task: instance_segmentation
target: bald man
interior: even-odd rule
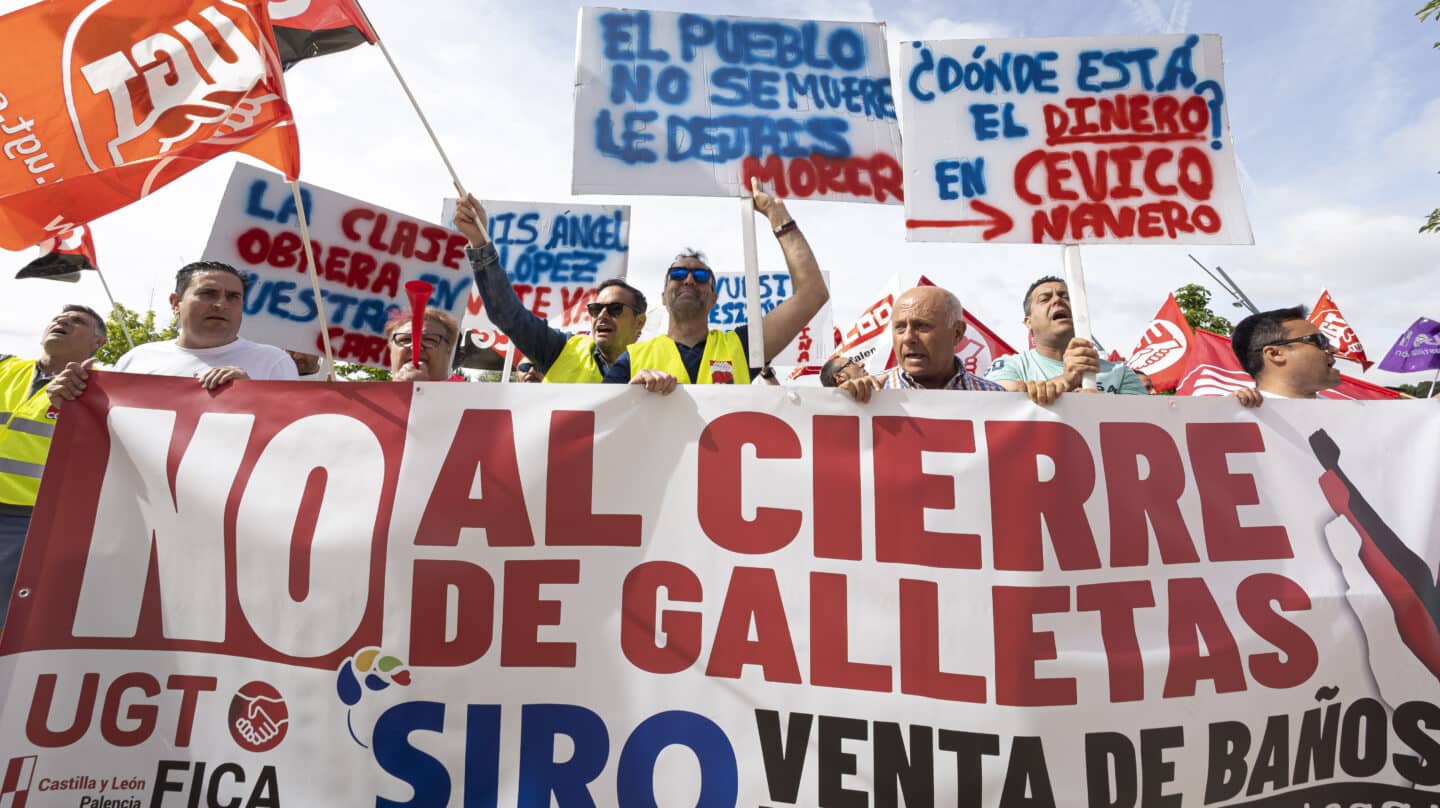
[[[860,402],[867,402],[873,390],[889,388],[950,390],[1004,391],[1000,385],[965,371],[954,351],[966,331],[961,303],[954,294],[939,286],[914,287],[902,294],[893,306],[891,324],[894,352],[898,365],[881,376],[847,380],[839,387]]]

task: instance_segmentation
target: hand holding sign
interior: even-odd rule
[[[471,247],[477,249],[490,242],[489,236],[484,227],[484,223],[488,220],[483,206],[472,196],[468,194],[457,200],[453,220],[456,227],[469,241]]]

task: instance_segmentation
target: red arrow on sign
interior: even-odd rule
[[[973,210],[985,217],[979,219],[933,220],[907,219],[906,224],[907,229],[930,228],[951,228],[973,226],[985,226],[989,228],[982,233],[982,238],[987,241],[1009,232],[1013,227],[1014,223],[1012,218],[1002,210],[978,200],[971,199],[970,204]]]

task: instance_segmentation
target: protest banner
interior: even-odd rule
[[[1391,799],[1430,805],[1439,779],[1440,616],[1418,582],[1397,573],[1438,554],[1434,503],[1392,483],[1432,468],[1440,427],[1429,401],[1322,406],[1271,400],[1257,413],[1223,400],[1072,396],[1041,410],[1019,395],[883,391],[864,409],[827,391],[686,388],[665,399],[614,386],[577,386],[561,399],[534,385],[236,383],[216,396],[189,380],[97,373],[83,398],[66,404],[43,485],[0,649],[0,750],[38,805],[73,804],[86,797],[158,804],[345,805],[832,805],[874,797],[877,804],[1136,805],[1149,801],[1295,805]]]
[[[895,203],[901,201],[900,138],[889,74],[883,23],[801,21],[588,7],[580,12],[575,103],[573,193],[657,194],[736,197],[750,195],[750,178],[758,178],[769,192],[784,198]]]
[[[1274,399],[1256,413],[1223,400],[1074,396],[1043,410],[1017,395],[884,392],[864,408],[820,390],[684,389],[667,399],[613,386],[580,386],[561,397],[539,386],[235,384],[216,396],[188,380],[100,373],[60,419],[0,651],[0,748],[42,806],[95,798],[263,805],[528,805],[816,805],[873,795],[879,804],[1074,805],[1136,805],[1144,793],[1190,802],[1323,805],[1353,798],[1433,799],[1439,780],[1439,616],[1401,571],[1439,554],[1433,502],[1412,492],[1440,487],[1430,449],[1440,437],[1431,402],[1352,403],[1326,408]]]
[[[1155,35],[1139,37],[1050,38],[920,41],[901,43],[900,97],[905,120],[904,156],[907,239],[918,241],[1050,243],[1250,244],[1252,237],[1239,186],[1229,128],[1219,36]]]
[[[628,273],[630,210],[628,205],[599,205],[483,200],[490,236],[496,247],[498,256],[523,307],[543,318],[558,321],[557,327],[570,332],[587,332],[591,323],[584,306],[595,298],[595,287],[607,279],[624,279]],[[477,344],[504,354],[509,351],[509,340],[486,315],[477,292],[471,291],[463,328],[477,333]],[[456,198],[445,198],[442,209],[442,221],[452,223]]]
[[[411,307],[403,288],[409,280],[424,280],[436,288],[430,304],[461,320],[473,280],[464,252],[466,238],[445,228],[313,185],[300,184],[335,359],[375,367],[389,367],[383,329],[388,318]],[[281,176],[250,166],[237,164],[227,185],[203,256],[231,264],[249,277],[241,335],[252,340],[312,354],[322,353],[320,320],[298,224],[298,208],[291,189]]]
[[[833,313],[828,300],[793,341],[772,360],[771,364],[780,366],[805,365],[823,362],[833,349]],[[715,273],[716,305],[710,310],[709,321],[713,329],[731,330],[748,322],[746,307],[746,279],[743,273]],[[793,294],[793,284],[789,272],[761,272],[759,276],[759,301],[763,314],[768,314]],[[829,288],[829,272],[821,272],[824,282]]]

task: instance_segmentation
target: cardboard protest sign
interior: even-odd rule
[[[833,349],[833,312],[828,301],[790,344],[772,360],[771,364],[783,366],[823,363]],[[715,273],[717,303],[710,313],[709,321],[712,328],[731,330],[747,323],[746,298],[746,280],[743,273]],[[766,315],[793,294],[793,283],[789,272],[762,272],[759,277],[760,306]],[[827,289],[829,285],[829,272],[822,272]]]
[[[901,45],[901,101],[905,119],[904,159],[907,239],[918,241],[1051,243],[1248,244],[1253,241],[1239,186],[1227,112],[1220,39],[1216,34],[1125,37],[919,41]]]
[[[580,14],[575,106],[573,191],[578,194],[656,194],[733,197],[749,194],[751,176],[782,197],[895,203],[901,200],[900,140],[886,54],[885,27],[880,23],[799,21],[585,7]]]
[[[584,307],[595,297],[595,287],[604,280],[626,277],[628,267],[630,206],[481,200],[489,221],[488,231],[521,305],[565,331],[588,332],[591,323]],[[504,353],[509,349],[509,340],[485,314],[480,296],[472,290],[463,327],[477,333],[477,344]],[[446,198],[442,210],[442,221],[452,223],[456,199]]]
[[[466,238],[437,225],[303,182],[301,188],[335,359],[375,367],[389,366],[383,327],[391,315],[411,309],[403,287],[408,280],[426,280],[436,288],[429,304],[461,320],[473,278],[464,254]],[[255,341],[314,354],[322,353],[318,307],[311,287],[292,190],[281,175],[237,163],[226,188],[204,254],[205,259],[227,262],[249,276],[241,335]]]
[[[60,420],[33,519],[0,649],[0,761],[10,760],[0,804],[29,787],[32,806],[545,806],[687,806],[886,805],[933,806],[1434,806],[1440,610],[1429,596],[1440,542],[1434,499],[1394,480],[1431,480],[1440,425],[1431,402],[1268,402],[1258,414],[1222,400],[1073,395],[1043,409],[1012,395],[881,391],[863,408],[832,391],[689,386],[665,398],[614,385],[571,385],[562,397],[539,385],[241,383],[216,395],[185,379],[98,372]]]

